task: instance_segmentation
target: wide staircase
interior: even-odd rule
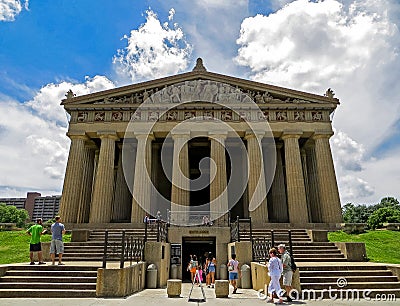
[[[292,254],[297,262],[324,262],[328,261],[341,262],[345,262],[346,258],[336,246],[334,243],[328,242],[312,242],[306,230],[302,229],[291,229],[292,249]],[[270,242],[274,241],[274,246],[276,247],[282,243],[289,247],[289,241],[288,230],[273,230],[273,234],[269,229],[252,229],[252,236],[254,240],[264,240]],[[241,234],[241,241],[251,240],[250,239],[249,231],[246,236]]]
[[[65,243],[63,259],[66,261],[103,261],[104,246],[105,234],[105,230],[92,230],[90,234],[89,238],[87,242],[75,242]],[[108,231],[108,246],[116,245],[120,245],[122,237],[122,229],[113,229]],[[145,236],[145,229],[125,229],[125,235],[133,237],[134,239],[138,238],[143,239]],[[153,227],[149,227],[147,234],[147,241],[157,241],[157,229]]]
[[[385,265],[373,265],[366,263],[350,264],[348,265],[331,265],[305,266],[299,267],[301,288],[309,293],[303,292],[303,298],[318,298],[322,296],[325,298],[331,298],[335,296],[339,299],[356,296],[364,300],[364,292],[367,298],[374,298],[378,296],[388,301],[394,297],[400,298],[400,282]]]
[[[61,298],[96,297],[96,292],[97,266],[76,266],[66,265],[62,266],[42,265],[11,265],[3,277],[0,277],[0,298],[12,298],[16,297],[35,298]]]
[[[363,299],[364,290],[369,289],[371,293],[366,293],[367,297],[374,298],[378,295],[387,298],[400,297],[400,283],[398,278],[384,264],[380,265],[366,262],[353,263],[347,261],[345,257],[333,242],[312,242],[306,230],[291,230],[292,246],[292,253],[299,267],[301,290],[312,290],[303,298],[308,299],[318,298],[322,295],[325,298],[331,298],[337,295],[337,298],[341,298],[340,293],[346,299],[346,294],[350,294],[349,299],[354,294],[359,294],[361,299]],[[289,244],[288,230],[274,230],[272,235],[271,230],[265,229],[253,229],[252,234],[254,240],[264,240],[270,242],[273,240],[275,247],[282,243],[288,246]],[[251,238],[241,235],[241,241]],[[351,294],[350,290],[357,290]]]

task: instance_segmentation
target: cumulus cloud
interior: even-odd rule
[[[188,39],[193,46],[193,59],[197,57],[202,57],[206,68],[211,71],[233,75],[239,75],[237,66],[233,63],[232,59],[237,51],[235,40],[240,29],[241,22],[244,18],[249,16],[248,0],[231,1],[221,0],[197,0],[193,1],[181,0],[170,0],[168,3],[161,1],[161,4],[167,11],[171,5],[176,8],[177,14],[176,18],[182,26]]]
[[[29,2],[30,1],[26,0],[24,4],[20,3],[23,1],[15,0],[0,0],[0,21],[14,21],[16,16],[20,14],[24,7],[27,11],[29,7]]]
[[[25,104],[37,112],[40,117],[46,119],[55,121],[62,126],[67,126],[66,115],[63,108],[60,106],[61,100],[65,98],[66,92],[70,89],[78,96],[102,90],[110,89],[115,87],[114,83],[104,76],[98,76],[98,75],[92,78],[86,77],[85,83],[73,83],[64,81],[56,84],[52,83],[48,84],[41,88],[34,98]]]
[[[255,80],[322,94],[329,87],[333,88],[341,102],[335,114],[333,123],[337,133],[331,142],[339,179],[339,186],[342,197],[352,196],[374,201],[373,197],[378,195],[384,186],[366,175],[372,175],[373,160],[383,165],[387,162],[388,156],[373,156],[372,152],[386,139],[395,135],[393,128],[400,118],[400,106],[397,98],[400,94],[400,87],[396,86],[400,75],[400,61],[399,54],[400,36],[398,26],[398,16],[393,12],[399,12],[399,2],[392,0],[341,0],[311,1],[307,0],[287,1],[276,0],[277,11],[268,15],[257,15],[243,20],[237,42],[239,48],[235,61],[240,65],[248,68],[250,77]]]
[[[343,170],[354,171],[358,172],[363,170],[363,162],[365,162],[365,150],[363,145],[356,142],[343,132],[339,130],[333,137],[331,141],[332,149],[335,153],[336,164],[343,168]]]
[[[97,76],[92,78],[86,78],[85,83],[62,82],[58,84],[49,84],[40,89],[31,101],[20,103],[3,95],[0,99],[0,169],[2,169],[0,177],[0,197],[15,196],[25,197],[27,191],[38,191],[44,194],[60,194],[68,155],[70,141],[66,135],[67,129],[67,119],[64,109],[60,104],[66,92],[70,89],[78,95],[85,94],[114,87],[113,83],[104,77]]]
[[[124,36],[128,43],[126,48],[118,50],[118,54],[113,59],[117,72],[121,76],[129,76],[130,80],[136,82],[142,80],[156,78],[178,73],[186,69],[187,67],[192,48],[190,44],[186,42],[183,30],[175,23],[170,26],[169,22],[161,23],[157,16],[152,10],[148,10],[145,23],[140,26],[137,30],[132,30],[129,36]],[[169,21],[173,21],[174,10],[170,10]]]

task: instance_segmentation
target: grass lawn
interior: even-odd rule
[[[29,262],[29,248],[30,236],[24,231],[0,231],[0,264],[18,263],[25,262]],[[41,236],[41,242],[51,242],[51,234],[46,234]],[[70,233],[63,236],[63,242],[70,242]]]
[[[380,230],[373,230],[360,234],[348,234],[342,231],[332,232],[329,233],[328,236],[329,241],[334,242],[365,242],[367,255],[370,261],[374,262],[385,263],[389,263],[400,264],[400,232],[396,231]]]

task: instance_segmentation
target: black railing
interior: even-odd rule
[[[104,247],[103,252],[103,268],[105,268],[108,261],[120,261],[120,268],[124,268],[125,262],[129,262],[131,266],[133,262],[138,262],[144,260],[144,247],[145,243],[144,239],[138,238],[131,235],[126,235],[125,231],[122,232],[121,241],[109,241],[108,231],[105,231]]]
[[[168,242],[168,223],[162,220],[150,219],[149,221],[145,223],[145,230],[144,241],[146,242],[148,241],[149,231],[155,231],[157,232],[156,241],[159,242]]]
[[[236,220],[230,223],[231,233],[231,241],[234,242],[240,242],[241,240],[252,241],[252,229],[251,218],[242,219],[237,216]]]
[[[278,245],[275,245],[275,237],[276,233],[271,229],[269,237],[257,238],[253,238],[252,241],[253,261],[263,262],[267,262],[269,258],[269,249],[278,247]],[[293,254],[293,247],[292,234],[291,230],[287,230],[287,240],[278,240],[286,245],[287,252],[288,250],[292,256]],[[282,231],[277,235],[281,235]]]
[[[269,259],[269,251],[271,247],[271,241],[266,239],[267,238],[257,238],[252,240],[253,261],[262,262],[266,263]]]

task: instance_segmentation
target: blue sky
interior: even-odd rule
[[[208,70],[290,88],[322,94],[331,86],[342,103],[335,113],[333,124],[336,133],[331,142],[342,202],[375,203],[385,196],[400,196],[400,120],[400,87],[399,28],[400,4],[395,0],[326,0],[322,1],[300,0],[205,0],[129,1],[81,0],[37,1],[0,0],[0,196],[24,196],[27,191],[38,191],[44,194],[60,194],[70,142],[66,136],[67,121],[65,113],[59,104],[69,87],[78,94],[83,94],[183,72],[191,70],[197,57],[202,57]]]

